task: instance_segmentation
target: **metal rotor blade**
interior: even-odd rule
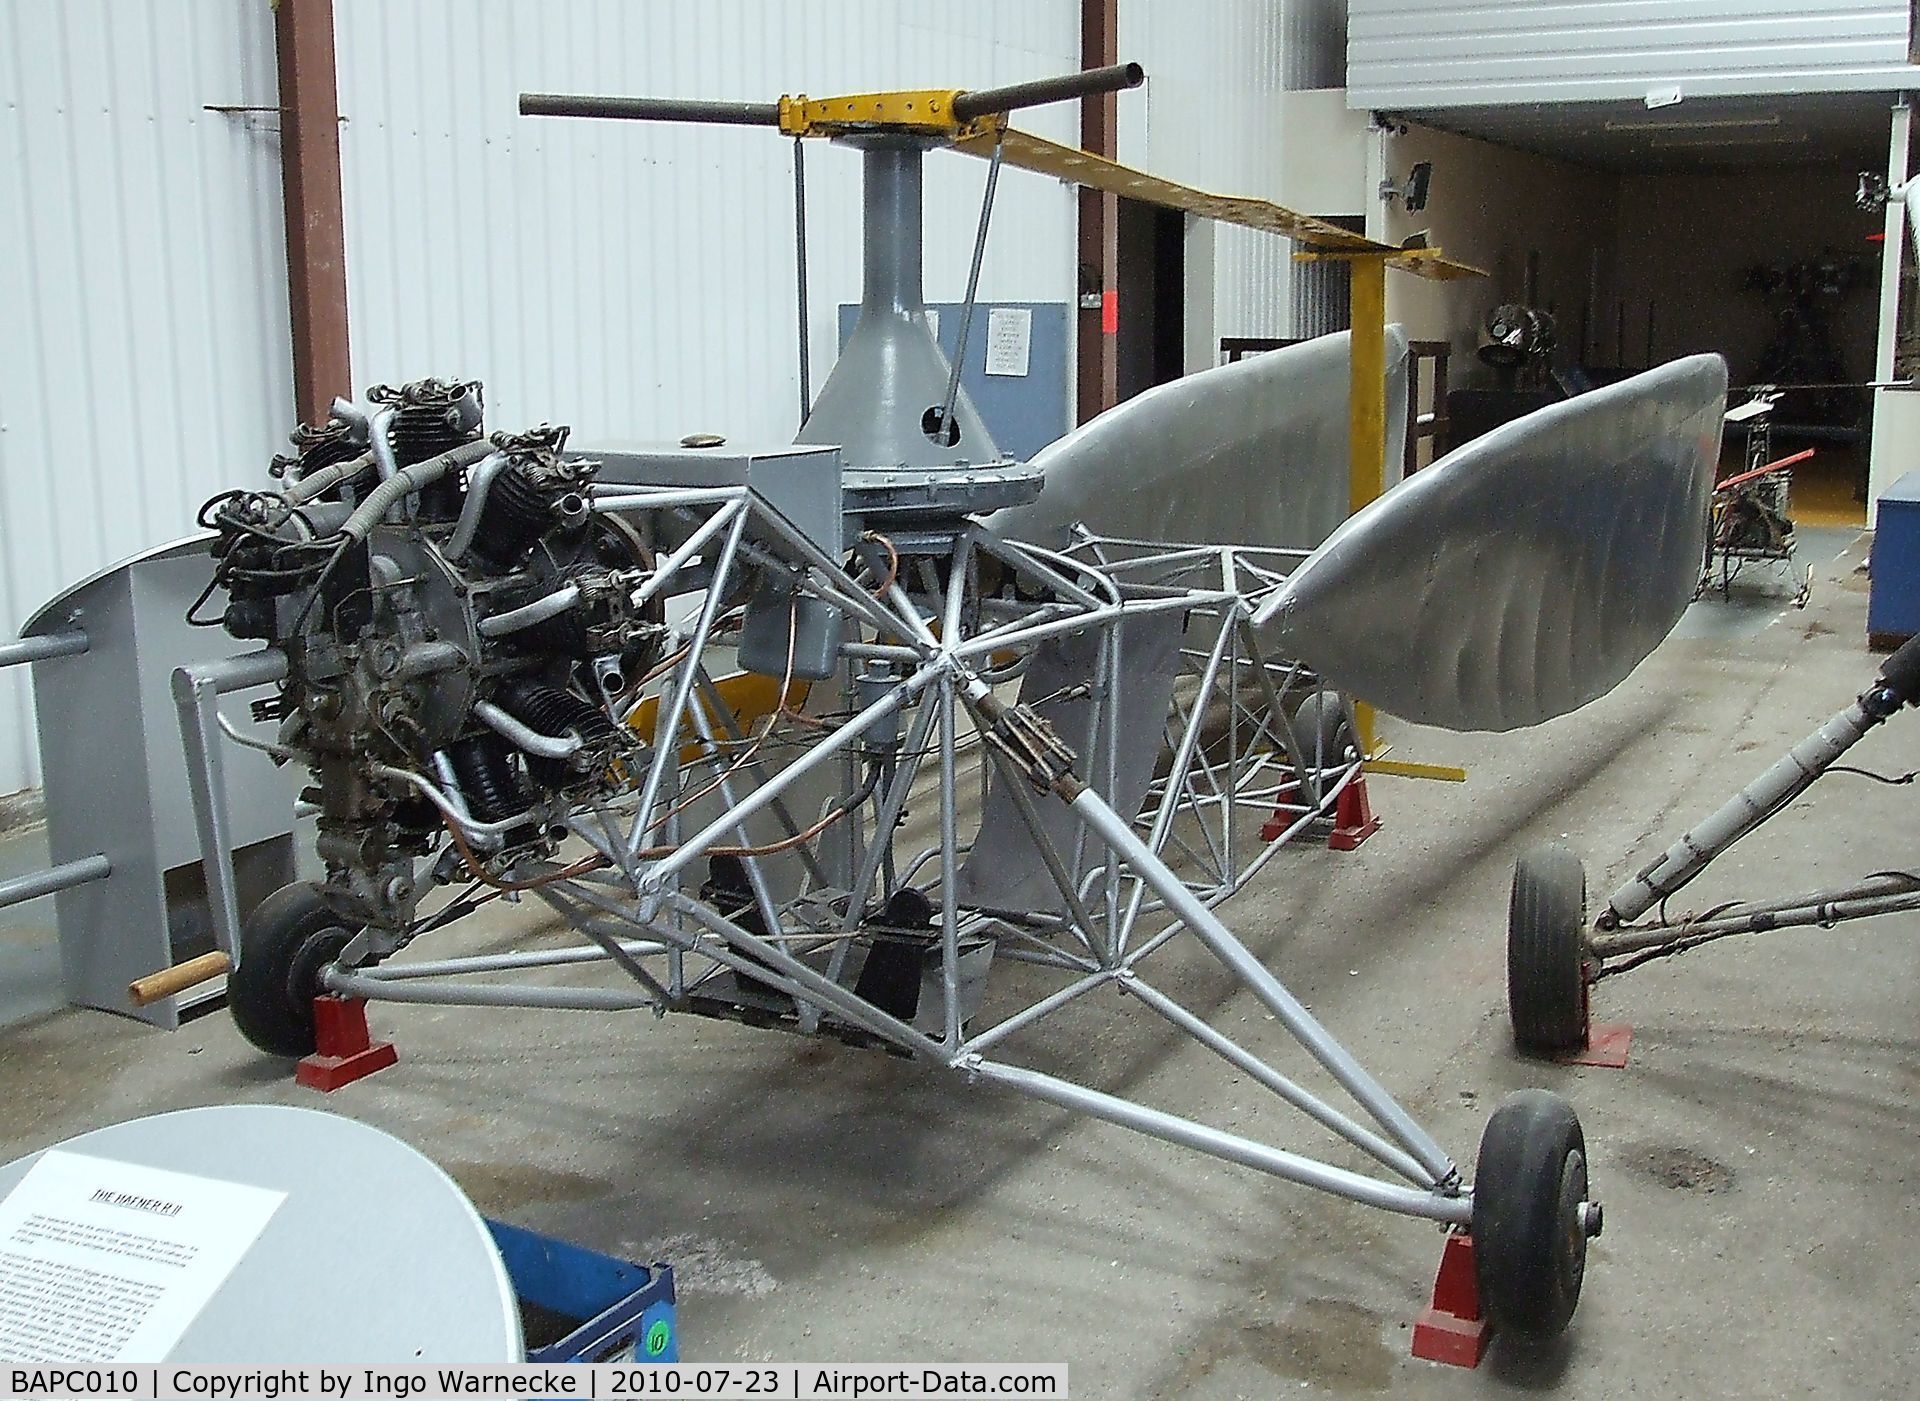
[[[1043,494],[1032,504],[1002,512],[989,522],[1001,533],[1049,547],[1062,543],[1075,522],[1099,534],[1129,539],[1313,549],[1349,515],[1349,334],[1343,332],[1210,369],[1150,389],[1101,414],[1044,449],[1032,461],[1045,472]],[[1406,337],[1396,325],[1387,331],[1386,461],[1397,478],[1406,433]]]
[[[1460,730],[1504,730],[1533,725],[1573,710],[1613,689],[1666,637],[1694,594],[1699,579],[1727,385],[1725,361],[1699,354],[1535,412],[1462,447],[1377,500],[1336,530],[1263,609],[1258,621],[1278,626],[1280,647],[1314,666],[1332,683],[1405,719]]]

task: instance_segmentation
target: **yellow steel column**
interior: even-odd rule
[[[1385,258],[1360,254],[1349,258],[1351,312],[1349,462],[1350,513],[1359,511],[1383,493],[1386,438]],[[1361,750],[1370,757],[1375,749],[1374,711],[1370,705],[1356,700],[1355,715]]]
[[[1385,265],[1383,257],[1360,255],[1348,259],[1351,276],[1350,437],[1349,448],[1350,486],[1350,512],[1357,512],[1383,493],[1386,434]]]

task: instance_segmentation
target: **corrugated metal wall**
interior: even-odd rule
[[[573,422],[584,436],[674,438],[694,429],[785,442],[797,421],[790,144],[768,131],[519,118],[521,89],[752,98],[901,86],[991,86],[1078,67],[1078,0],[988,0],[961,8],[925,0],[661,0],[336,0],[354,371],[358,386],[440,373],[485,379],[494,423]],[[264,0],[13,0],[0,10],[0,308],[0,636],[59,588],[135,550],[184,533],[207,494],[256,477],[292,421],[271,12]],[[1122,96],[1122,157],[1219,190],[1273,194],[1288,7],[1304,0],[1123,1],[1121,55],[1149,66],[1149,91]],[[1073,195],[1057,182],[1011,170],[1003,179],[980,290],[990,300],[1071,301],[1075,288]],[[858,297],[858,156],[809,142],[813,368],[817,387],[836,353],[835,306]],[[1216,241],[1216,334],[1281,334],[1287,327],[1288,244],[1270,236],[1220,229]],[[986,166],[969,158],[934,154],[927,174],[928,299],[960,299]],[[38,772],[24,674],[0,675],[0,794],[35,784]],[[1077,139],[1078,109],[1070,105],[1027,113],[1021,124],[1056,139]],[[268,109],[220,115],[209,104]]]
[[[1426,110],[1454,106],[1643,98],[1651,87],[1678,86],[1689,97],[1848,91],[1889,91],[1912,83],[1916,71],[1905,66],[1909,16],[1900,0],[1513,0],[1350,0],[1347,86],[1353,106]]]
[[[1283,78],[1286,89],[1292,91],[1345,87],[1348,0],[1284,0]]]
[[[1120,99],[1119,160],[1216,192],[1279,198],[1280,96],[1284,91],[1288,0],[1191,0],[1180,5],[1122,2],[1119,17],[1120,58],[1143,63],[1148,73],[1144,102],[1132,94]],[[1219,336],[1277,336],[1287,334],[1292,245],[1283,238],[1221,225],[1214,230],[1214,335]]]
[[[970,6],[817,0],[635,4],[624,0],[523,0],[476,5],[455,0],[336,0],[354,369],[360,385],[433,373],[482,378],[492,423],[569,422],[582,437],[636,436],[667,440],[698,429],[767,443],[790,440],[798,417],[791,143],[770,130],[524,118],[515,113],[520,90],[750,99],[919,86],[985,87],[1078,68],[1077,0],[990,0]],[[1073,198],[1055,181],[1011,171],[1001,181],[981,287],[985,299],[1069,301],[1074,291]],[[859,299],[859,156],[842,148],[807,142],[814,382],[816,391],[836,351],[835,306]],[[926,289],[930,300],[960,300],[987,166],[975,159],[936,152],[926,168]],[[1077,137],[1077,106],[1030,111],[1021,124],[1059,139]]]
[[[0,7],[0,446],[0,637],[7,637],[46,597],[107,563],[191,530],[193,510],[213,490],[256,472],[285,429],[292,403],[275,116],[208,112],[206,105],[273,106],[276,101],[271,14],[262,0],[31,0]],[[37,784],[38,766],[24,668],[0,672],[0,795]]]

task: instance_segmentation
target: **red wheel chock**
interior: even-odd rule
[[[375,1042],[370,1039],[364,1000],[326,994],[313,999],[317,1051],[299,1060],[295,1080],[303,1086],[327,1093],[398,1062],[397,1051],[390,1041]]]
[[[1417,1358],[1470,1369],[1479,1366],[1491,1336],[1491,1324],[1482,1316],[1476,1278],[1472,1238],[1466,1232],[1454,1231],[1447,1236],[1429,1307],[1422,1312],[1413,1329],[1410,1353]]]
[[[1339,851],[1352,851],[1381,828],[1381,821],[1372,814],[1367,792],[1366,778],[1363,773],[1358,775],[1341,791],[1336,800],[1333,828],[1327,839],[1328,848]]]
[[[1311,830],[1326,830],[1327,845],[1331,850],[1352,851],[1381,828],[1381,821],[1372,814],[1367,792],[1365,775],[1361,774],[1345,787],[1337,797],[1329,831],[1323,818]],[[1297,819],[1292,815],[1276,808],[1275,814],[1260,828],[1261,841],[1273,841],[1284,833]],[[1289,784],[1280,789],[1279,798],[1284,803],[1298,785]]]
[[[1627,1065],[1633,1033],[1632,1025],[1623,1023],[1588,1023],[1585,1046],[1551,1057],[1555,1063],[1603,1068],[1622,1069]]]

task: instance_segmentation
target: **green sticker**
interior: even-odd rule
[[[671,1340],[671,1324],[664,1319],[658,1319],[648,1327],[645,1337],[645,1345],[648,1356],[655,1357],[661,1356],[667,1349]]]

